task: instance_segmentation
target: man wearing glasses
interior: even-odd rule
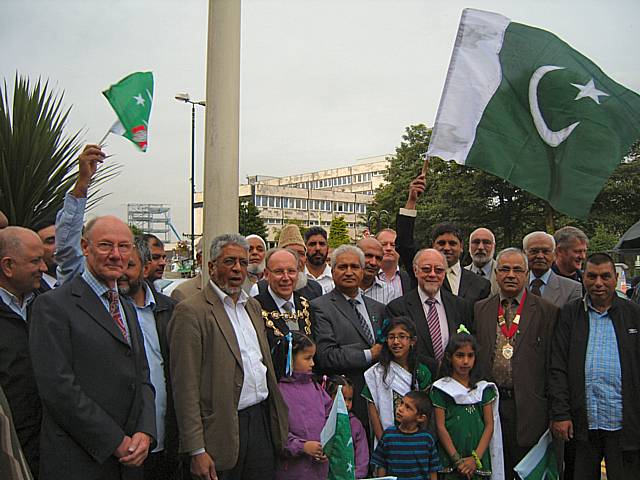
[[[478,343],[477,364],[486,380],[494,382],[498,387],[500,400],[499,409],[503,440],[505,473],[507,479],[516,478],[513,468],[538,441],[549,425],[546,372],[551,336],[559,311],[557,307],[527,290],[528,264],[526,255],[520,249],[508,248],[499,253],[497,257],[496,277],[499,288],[498,294],[475,303],[475,332]]]
[[[211,279],[201,292],[184,300],[176,306],[168,331],[171,355],[171,374],[180,439],[180,451],[190,456],[191,472],[194,478],[205,480],[254,479],[272,478],[275,466],[275,452],[282,449],[288,433],[287,409],[279,392],[259,303],[244,292],[242,286],[247,274],[249,244],[243,236],[236,234],[224,234],[213,239],[210,250],[209,273]]]

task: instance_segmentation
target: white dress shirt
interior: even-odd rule
[[[451,288],[452,293],[457,296],[458,295],[461,277],[461,266],[459,261],[452,266],[448,268],[446,273],[447,279]]]
[[[442,302],[440,289],[433,298],[436,300],[435,305],[438,316],[442,341],[443,349],[447,346],[449,339],[449,328],[445,309]],[[426,302],[429,297],[421,288],[418,288],[418,292],[426,319],[428,316],[429,306],[427,306]]]
[[[333,290],[335,286],[333,281],[331,269],[327,263],[322,273],[316,278],[308,269],[305,265],[305,273],[309,279],[317,281],[321,286],[324,294],[328,293]]]

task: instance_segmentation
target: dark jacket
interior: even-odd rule
[[[413,258],[419,249],[414,242],[414,233],[415,217],[397,214],[397,233],[396,248],[406,269],[415,285],[415,275],[412,268]],[[478,301],[487,298],[491,292],[491,283],[486,279],[464,268],[461,268],[461,277],[457,296],[465,299],[469,301],[473,304]],[[451,293],[451,288],[446,277],[442,287]]]
[[[303,297],[310,301],[323,295],[322,286],[316,281],[312,279],[308,279],[307,285],[295,291]],[[260,279],[257,283],[259,293],[261,294],[268,291],[268,282],[264,279]]]
[[[28,463],[33,473],[37,476],[39,461],[39,439],[42,414],[42,408],[33,371],[29,353],[29,339],[28,324],[0,300],[0,385],[4,391],[11,409],[17,435]]]
[[[551,399],[551,419],[555,421],[572,420],[575,437],[581,441],[587,441],[588,427],[585,392],[585,363],[589,332],[589,317],[584,299],[576,299],[563,307],[553,338],[549,374],[549,391]],[[617,340],[622,376],[623,427],[619,446],[624,450],[640,450],[640,306],[614,295],[613,303],[609,311],[613,324]]]

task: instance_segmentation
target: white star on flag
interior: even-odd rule
[[[347,446],[352,445],[353,441],[352,437],[350,437],[347,443]]]
[[[348,463],[347,464],[347,470],[348,472],[352,472],[353,470],[353,466],[350,462]]]
[[[586,97],[590,98],[600,105],[599,96],[609,96],[609,94],[599,90],[595,88],[594,81],[592,78],[588,83],[584,85],[576,84],[572,83],[571,85],[578,88],[579,92],[574,100],[578,100]]]
[[[144,107],[145,101],[141,94],[137,94],[139,95],[133,97],[136,102],[136,105],[143,105]]]

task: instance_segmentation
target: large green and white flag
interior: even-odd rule
[[[354,449],[348,413],[342,392],[342,386],[339,386],[333,404],[330,414],[321,432],[321,442],[324,453],[329,458],[329,473],[328,480],[355,480],[355,468]]]
[[[640,136],[640,96],[610,79],[591,61],[549,32],[513,22],[501,15],[473,9],[464,9],[427,154],[488,171],[549,202],[554,208],[571,216],[582,217],[587,215],[593,201],[610,175]]]
[[[111,127],[110,132],[122,135],[138,146],[142,151],[146,151],[147,147],[149,119],[151,111],[154,85],[152,72],[137,72],[127,76],[106,90],[102,92],[107,99],[118,116],[119,121]]]
[[[536,444],[518,464],[514,469],[522,480],[558,480],[559,476],[557,461],[551,433],[548,429]]]

